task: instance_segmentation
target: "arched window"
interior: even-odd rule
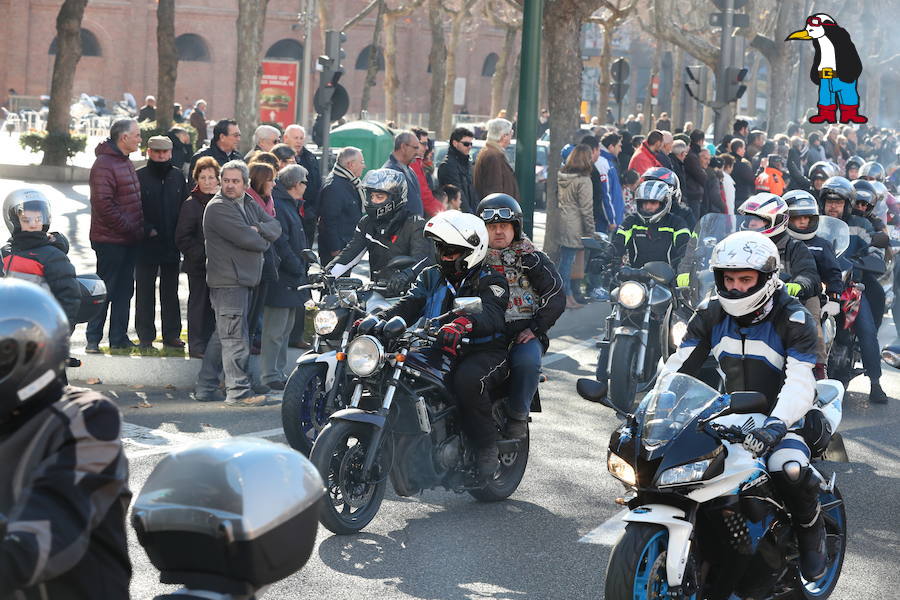
[[[360,52],[357,58],[355,68],[357,70],[367,70],[369,62],[369,58],[373,47],[372,45],[368,45]],[[382,48],[377,48],[376,62],[378,71],[383,71],[385,68],[385,62]]]
[[[302,60],[304,48],[302,44],[296,40],[287,38],[275,42],[268,50],[265,56],[266,58],[286,60]]]
[[[482,73],[482,77],[492,77],[496,71],[496,67],[499,57],[497,54],[492,52],[486,56],[483,64]]]
[[[83,57],[98,57],[102,56],[102,49],[95,35],[89,30],[82,28],[80,31],[81,36],[82,54]],[[47,54],[55,55],[57,51],[57,38],[54,38],[52,41]]]
[[[201,36],[191,33],[179,35],[175,41],[179,61],[210,62],[210,55],[206,41]]]

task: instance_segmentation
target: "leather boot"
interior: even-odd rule
[[[842,123],[867,123],[868,120],[865,116],[858,114],[859,105],[840,105],[841,116],[840,121]]]
[[[789,462],[784,465],[784,470],[772,473],[773,481],[779,494],[790,512],[794,530],[797,537],[800,560],[800,571],[806,581],[815,581],[825,575],[827,565],[826,544],[826,533],[819,500],[819,480],[808,466],[801,466],[796,462]]]
[[[478,448],[476,457],[477,461],[478,480],[479,484],[484,485],[493,477],[499,465],[497,445],[493,444],[484,448]]]
[[[837,123],[837,105],[823,105],[819,104],[817,106],[819,113],[808,118],[809,123],[815,124],[826,123]]]

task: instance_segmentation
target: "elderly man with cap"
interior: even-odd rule
[[[135,327],[141,347],[149,348],[157,336],[155,320],[156,310],[155,298],[157,277],[159,278],[159,296],[161,308],[162,341],[165,346],[180,348],[185,346],[180,338],[182,325],[178,289],[180,255],[175,242],[175,230],[181,205],[189,193],[182,171],[172,166],[172,140],[165,136],[154,136],[149,139],[147,153],[148,163],[137,171],[140,187],[145,236],[138,249],[135,271]]]

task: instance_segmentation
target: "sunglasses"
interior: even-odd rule
[[[491,222],[497,220],[508,220],[514,217],[513,211],[508,208],[498,208],[500,209],[487,208],[482,211],[481,218],[486,222]]]
[[[470,142],[460,141],[459,143],[464,146],[467,147],[471,147],[473,144],[473,142],[469,141]]]
[[[830,25],[834,27],[835,23],[830,21],[826,21],[816,16],[812,16],[807,19],[806,23],[811,26],[817,27],[818,26],[823,26]]]

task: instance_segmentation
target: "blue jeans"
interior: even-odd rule
[[[577,252],[582,249],[560,246],[560,255],[558,267],[559,272],[562,279],[566,296],[572,296],[571,281],[571,274]]]
[[[868,297],[862,296],[859,311],[852,328],[856,334],[860,348],[861,356],[866,375],[873,382],[879,381],[882,373],[880,351],[878,344],[877,331]]]
[[[515,343],[509,352],[510,370],[510,384],[508,406],[508,413],[511,418],[522,420],[527,419],[533,397],[538,387],[540,375],[543,347],[540,341],[536,338],[523,344]]]
[[[829,79],[820,79],[819,84],[819,104],[825,106],[831,106],[837,104],[852,106],[859,106],[859,97],[857,91],[857,80],[846,83],[836,77]]]

